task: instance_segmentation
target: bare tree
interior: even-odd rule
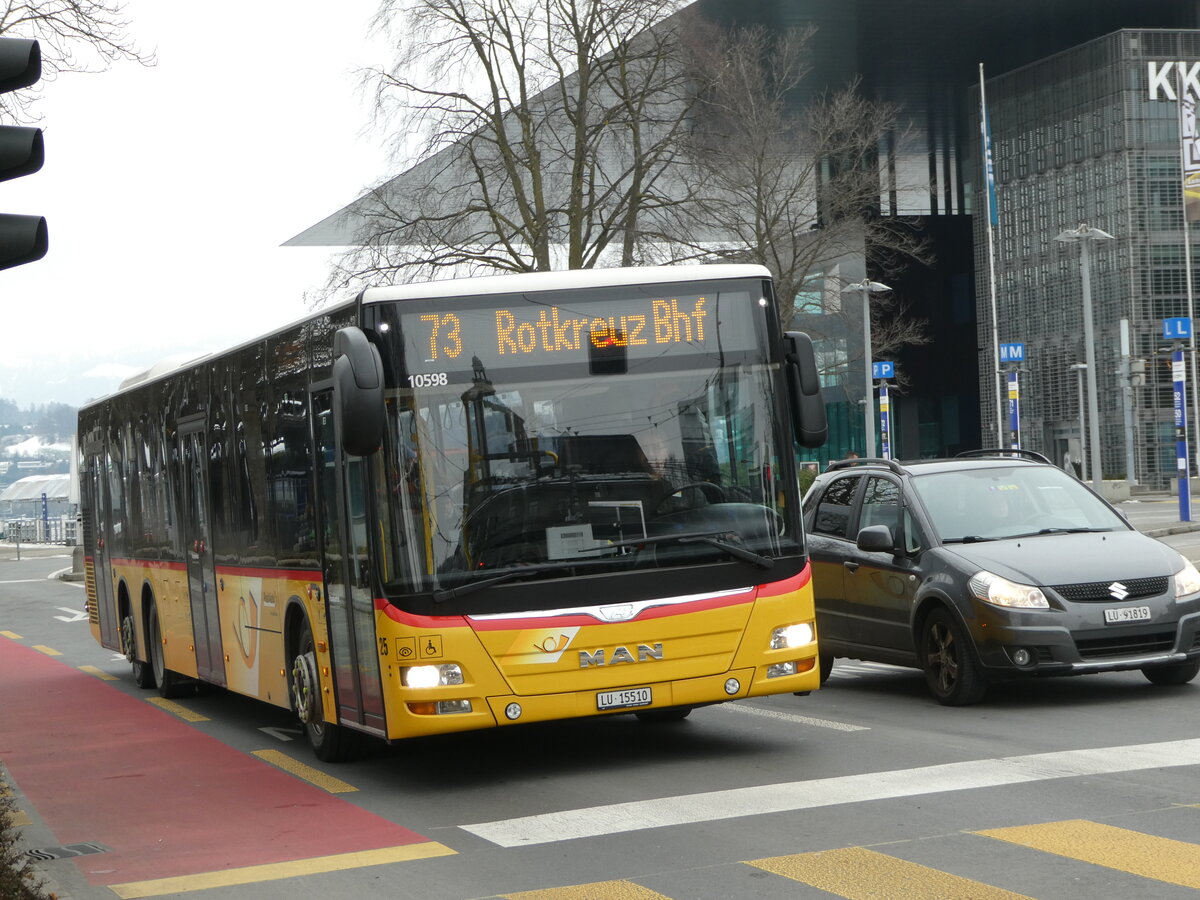
[[[415,278],[446,269],[521,271],[592,267],[606,260],[624,265],[636,261],[644,220],[670,201],[660,184],[674,162],[692,95],[676,58],[679,44],[672,16],[685,0],[383,0],[374,23],[395,39],[399,49],[393,67],[371,72],[378,120],[394,130],[398,160],[423,160],[403,175],[377,186],[357,207],[360,244],[344,257],[334,283],[360,278]]]
[[[686,247],[692,258],[752,262],[766,266],[772,273],[780,303],[780,319],[785,327],[811,306],[821,306],[824,317],[805,317],[806,330],[828,329],[831,336],[848,333],[858,311],[839,302],[841,261],[865,258],[880,278],[909,263],[927,261],[928,249],[908,224],[879,214],[881,193],[880,149],[886,140],[904,140],[898,109],[864,98],[856,81],[838,90],[801,98],[815,28],[773,32],[759,26],[725,30],[698,21],[685,34],[698,100],[686,147],[687,204],[676,210],[675,229],[665,236],[677,259]],[[873,304],[873,345],[877,355],[929,340],[922,323],[909,317],[904,306],[891,298]]]
[[[129,23],[125,17],[124,4],[118,0],[0,0],[0,35],[38,40],[42,59],[42,81],[54,81],[62,72],[94,72],[106,70],[116,60],[131,60],[144,65],[154,65],[154,54],[144,54],[135,47],[126,34]],[[32,109],[37,92],[23,91],[0,95],[0,112],[17,122],[37,121]]]

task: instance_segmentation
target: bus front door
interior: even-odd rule
[[[116,611],[112,603],[112,580],[110,564],[107,485],[103,451],[89,448],[85,450],[84,466],[80,479],[80,487],[86,512],[82,522],[82,538],[86,558],[91,560],[90,570],[85,573],[94,590],[100,645],[107,648],[125,650],[120,643]]]
[[[339,721],[382,735],[386,733],[379,662],[375,646],[374,603],[369,567],[365,466],[362,458],[343,454],[337,439],[329,389],[313,393],[313,420],[317,434],[315,463],[318,487],[318,532],[321,536],[328,623]]]
[[[198,676],[204,680],[222,686],[226,684],[219,617],[218,594],[215,584],[213,554],[210,539],[207,473],[203,422],[196,422],[179,428],[182,447],[184,494],[183,534]]]

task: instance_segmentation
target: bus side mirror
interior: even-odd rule
[[[784,336],[784,372],[787,389],[788,404],[795,440],[805,448],[818,448],[826,442],[828,434],[826,410],[822,395],[812,340],[805,332],[786,332]]]
[[[374,453],[381,445],[385,424],[383,368],[378,350],[367,338],[361,329],[352,326],[337,330],[333,340],[333,403],[343,450],[351,455],[364,456]]]

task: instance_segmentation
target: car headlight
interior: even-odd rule
[[[1042,590],[1035,586],[1016,583],[987,571],[980,571],[970,579],[969,586],[974,596],[983,601],[1002,607],[1029,609],[1049,609],[1049,604]]]
[[[1200,573],[1191,562],[1181,557],[1184,566],[1175,574],[1176,598],[1200,592]]]

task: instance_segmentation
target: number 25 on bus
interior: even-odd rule
[[[97,641],[126,655],[136,683],[170,697],[203,681],[295,711],[320,759],[343,758],[359,732],[385,740],[629,711],[648,721],[681,719],[696,707],[752,696],[811,691],[819,686],[813,604],[793,448],[823,444],[827,425],[810,340],[802,333],[781,333],[769,273],[756,265],[593,270],[488,277],[379,288],[226,352],[152,369],[79,411],[80,473],[89,620]]]

